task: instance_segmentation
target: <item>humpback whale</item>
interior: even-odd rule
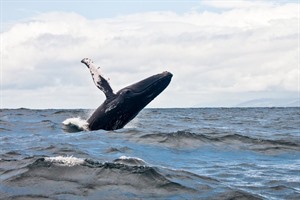
[[[162,73],[151,76],[145,79],[124,88],[115,93],[113,91],[107,80],[102,76],[100,72],[100,68],[95,65],[92,60],[88,58],[84,58],[81,62],[85,64],[88,68],[92,76],[94,82],[97,87],[105,94],[106,98],[104,102],[97,108],[87,121],[89,130],[97,130],[101,129],[106,130],[114,130],[122,128],[130,121],[148,104],[164,90],[169,84],[173,75],[169,72],[166,71]]]

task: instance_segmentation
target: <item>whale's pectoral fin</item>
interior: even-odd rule
[[[108,98],[109,98],[113,96],[114,94],[112,89],[108,82],[105,78],[100,75],[99,74],[99,79],[98,77],[97,81],[93,78],[95,85],[102,91],[103,91],[107,99]]]
[[[92,60],[88,58],[84,58],[81,62],[85,64],[89,69],[92,76],[94,82],[97,87],[102,91],[103,91],[107,99],[113,96],[114,94],[112,89],[108,82],[100,73],[100,67],[98,67],[94,64]]]

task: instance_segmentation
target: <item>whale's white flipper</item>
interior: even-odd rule
[[[94,82],[97,87],[102,91],[103,91],[106,97],[107,98],[112,97],[114,94],[112,89],[107,80],[101,75],[100,71],[100,67],[98,67],[94,64],[92,60],[88,58],[84,58],[81,62],[85,64],[89,69],[92,76]]]

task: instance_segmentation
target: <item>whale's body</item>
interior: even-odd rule
[[[130,121],[148,104],[166,88],[169,84],[173,75],[169,72],[165,72],[155,75],[149,77],[136,83],[126,87],[120,90],[116,93],[114,93],[106,79],[100,74],[99,68],[96,67],[90,59],[85,58],[81,62],[85,64],[89,69],[95,84],[99,89],[103,91],[106,96],[106,100],[99,106],[88,120],[87,119],[89,130],[96,130],[100,129],[107,130],[114,130],[122,128]]]

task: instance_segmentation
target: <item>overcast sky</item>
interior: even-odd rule
[[[109,81],[115,92],[124,87],[147,77],[167,70],[173,73],[173,78],[168,88],[147,107],[207,107],[234,106],[242,102],[260,98],[291,99],[299,98],[299,0],[280,1],[263,0],[179,1],[59,1],[1,0],[1,108],[97,108],[105,99],[104,94],[94,85],[88,69],[80,62],[82,58],[89,57],[102,69],[102,73]]]

